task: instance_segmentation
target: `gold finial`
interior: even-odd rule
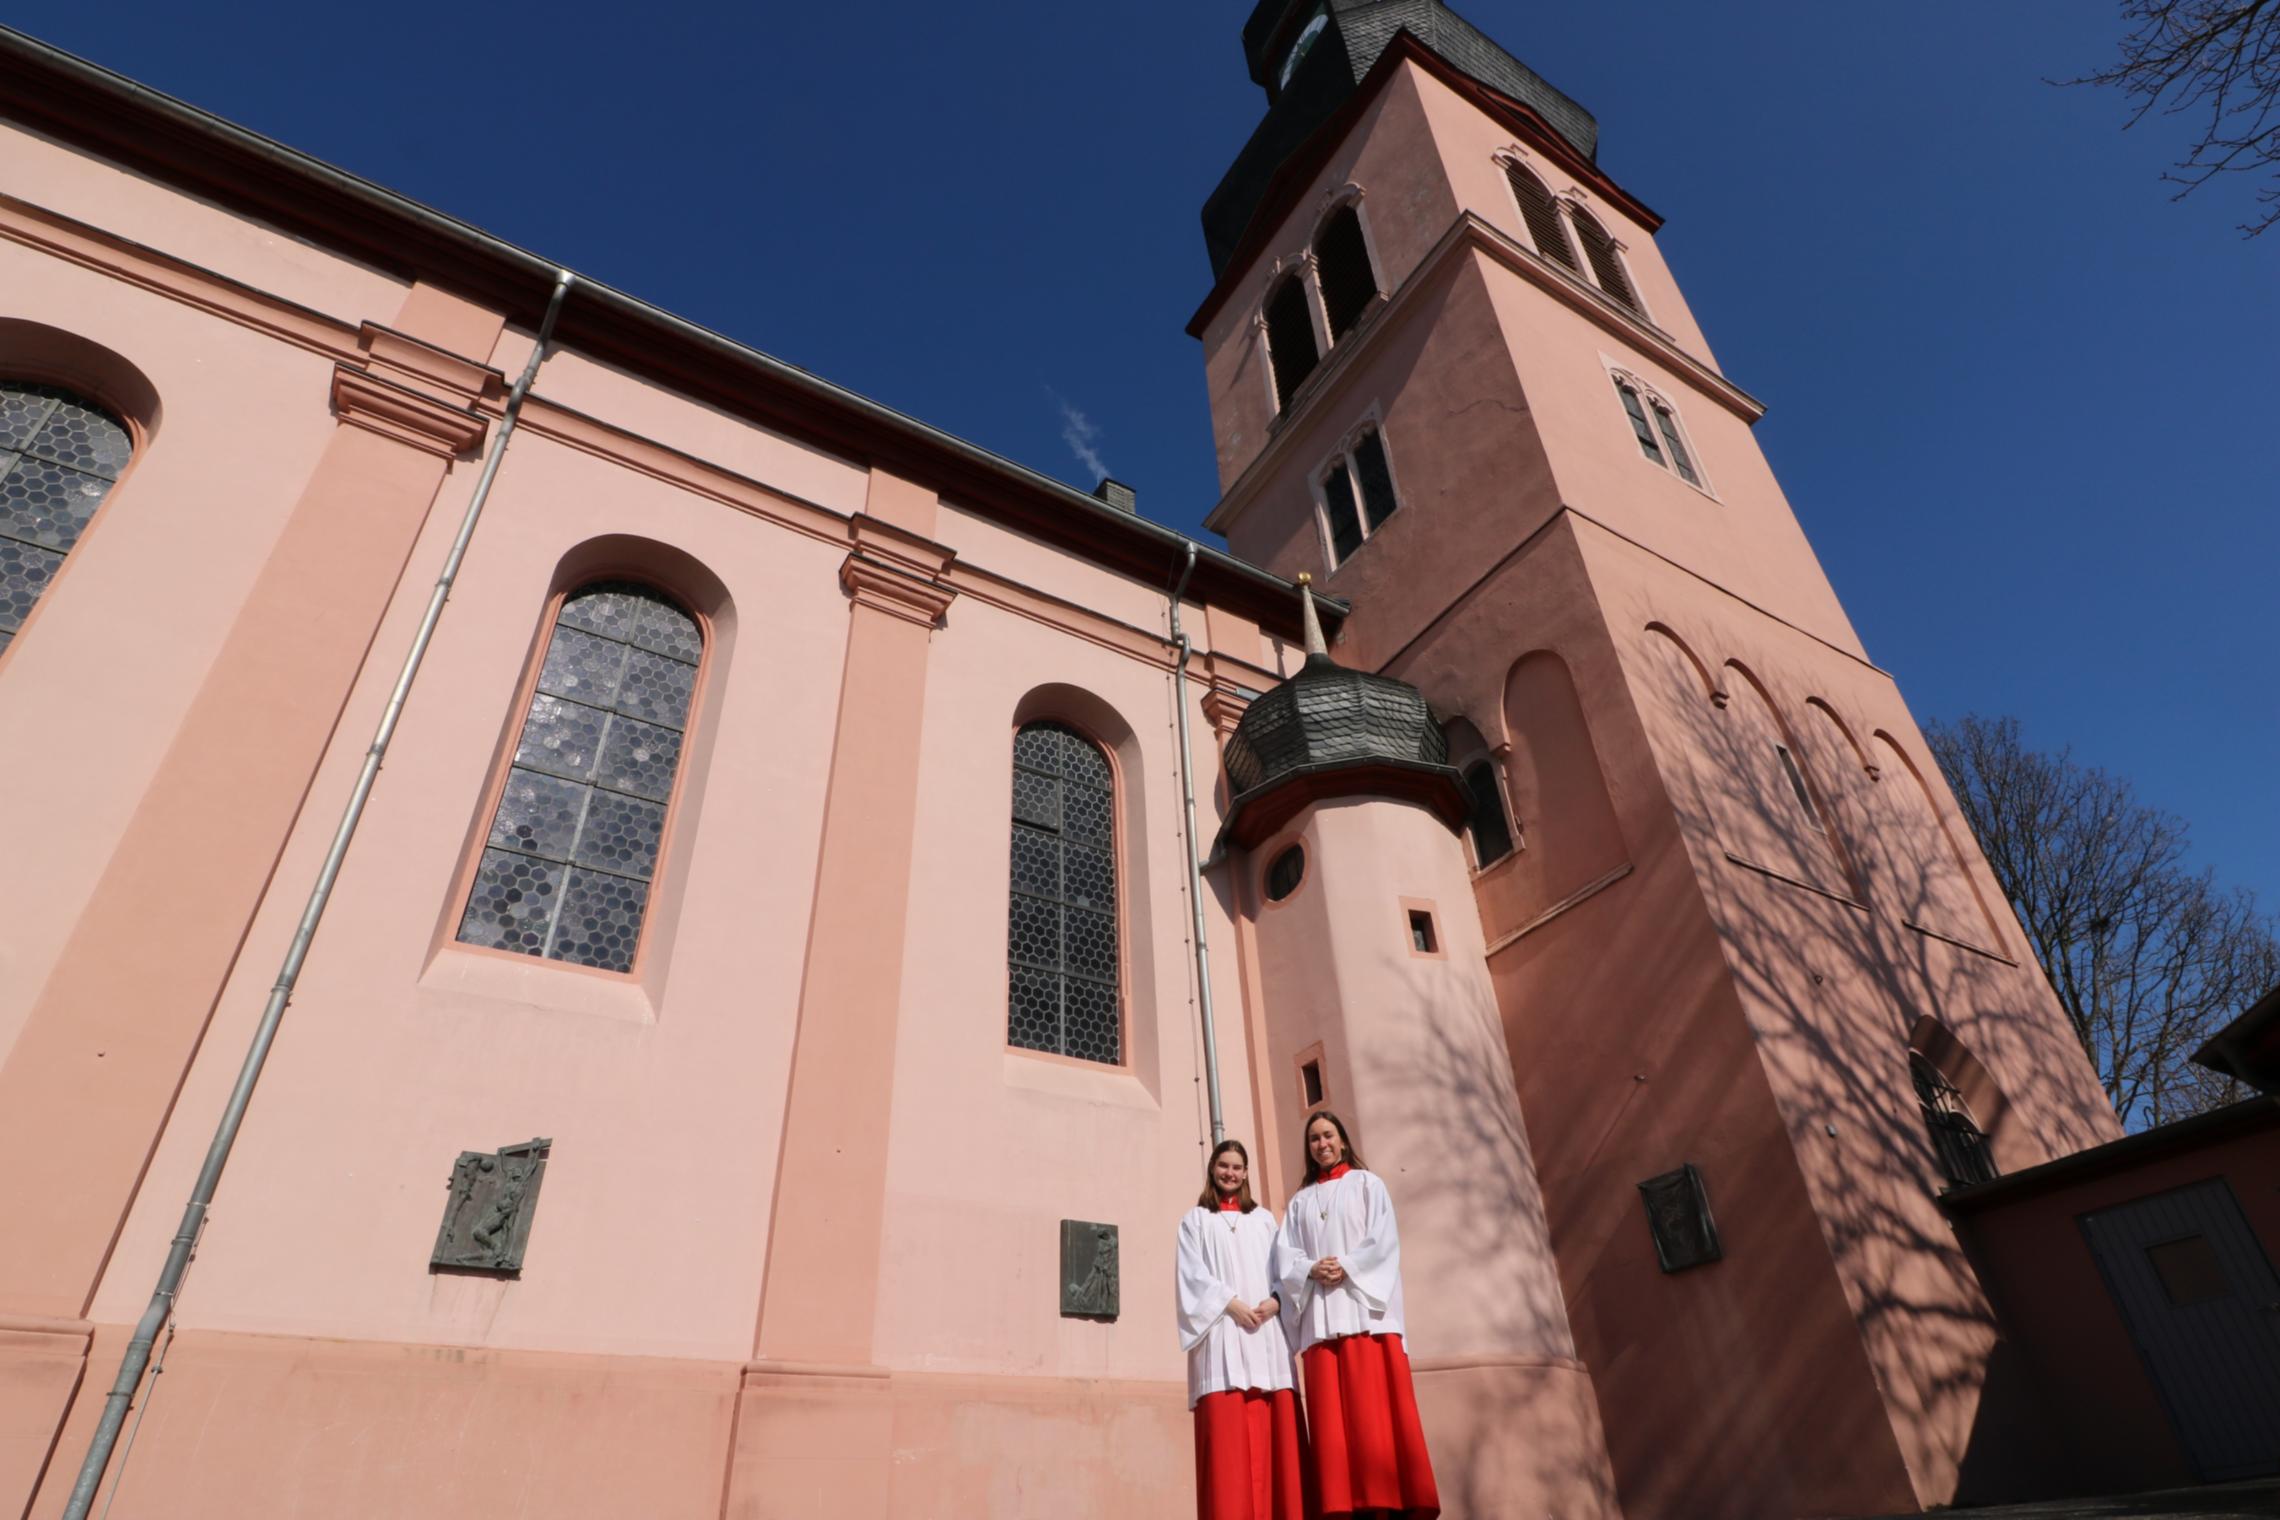
[[[1301,594],[1304,650],[1308,656],[1327,655],[1326,645],[1320,625],[1311,588],[1311,573],[1302,572],[1295,578]]]

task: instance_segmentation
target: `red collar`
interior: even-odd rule
[[[1318,1177],[1317,1182],[1332,1181],[1347,1175],[1352,1169],[1349,1163],[1343,1161],[1323,1173]]]
[[[1232,1196],[1222,1196],[1219,1205],[1220,1212],[1242,1212],[1242,1205],[1239,1195]]]

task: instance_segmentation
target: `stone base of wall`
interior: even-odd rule
[[[0,1515],[21,1514],[49,1460],[83,1374],[93,1326],[83,1322],[0,1317]]]
[[[1581,1362],[1547,1358],[1478,1358],[1420,1358],[1413,1364],[1419,1405],[1443,1505],[1443,1520],[1622,1520],[1594,1389]]]
[[[769,1363],[737,1364],[182,1332],[146,1393],[111,1520],[383,1520],[542,1515],[564,1520],[1062,1520],[1154,1520],[1193,1512],[1193,1432],[1180,1383],[936,1374]],[[1449,1520],[1619,1520],[1590,1382],[1579,1364],[1541,1358],[1420,1359],[1417,1387]],[[129,1332],[123,1327],[0,1323],[0,1515],[59,1516]]]
[[[1194,1512],[1193,1433],[1183,1384],[928,1374],[762,1362],[745,1370],[726,1520],[953,1520],[1156,1519]]]
[[[109,1520],[364,1520],[544,1515],[559,1520],[716,1520],[733,1424],[739,1369],[731,1363],[521,1352],[184,1331],[167,1352],[164,1374],[145,1384],[141,1424],[125,1463],[111,1467],[121,1482]],[[0,1427],[9,1443],[37,1423],[37,1411],[17,1409],[16,1390],[38,1387],[59,1394],[46,1416],[50,1431],[68,1403],[68,1420],[27,1514],[30,1520],[52,1520],[61,1513],[131,1331],[98,1327],[87,1372],[73,1401],[68,1378],[0,1341]],[[20,1513],[29,1485],[0,1488],[0,1515]],[[17,1483],[17,1468],[6,1466],[0,1480]],[[0,1463],[15,1457],[12,1444],[0,1448]]]

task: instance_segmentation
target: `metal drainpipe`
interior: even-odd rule
[[[1180,754],[1180,770],[1194,947],[1212,1144],[1216,1147],[1225,1137],[1225,1130],[1202,894],[1203,885],[1197,843],[1197,823],[1185,675],[1193,648],[1181,628],[1180,604],[1197,559],[1197,546],[1190,540],[1186,547],[1183,569],[1170,601],[1170,629],[1178,651],[1174,692]]]
[[[567,269],[557,269],[555,284],[527,364],[511,390],[491,450],[399,674],[259,1022],[163,1266],[149,1304],[136,1327],[63,1514],[63,1520],[86,1520],[158,1335],[167,1322],[252,1095],[415,678],[425,656],[537,372],[574,276]]]

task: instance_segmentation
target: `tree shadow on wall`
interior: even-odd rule
[[[1960,1473],[1959,1500],[2005,1496],[2048,1470],[2030,1373],[2001,1341],[1994,1312],[1936,1199],[1945,1177],[1909,1069],[1909,1042],[1933,1019],[2001,1088],[1989,1137],[2006,1171],[2097,1144],[2116,1133],[2112,1114],[2005,905],[1987,906],[1983,867],[1952,837],[1954,805],[1896,696],[1882,712],[1807,711],[1817,694],[1804,667],[1770,668],[1762,688],[1736,665],[1721,670],[1719,701],[1673,660],[1638,695],[1737,990],[1783,1127],[1909,1465],[1941,1501],[1946,1473]],[[1730,710],[1763,699],[1786,756]],[[1963,903],[1981,906],[1977,925],[1961,919]]]

